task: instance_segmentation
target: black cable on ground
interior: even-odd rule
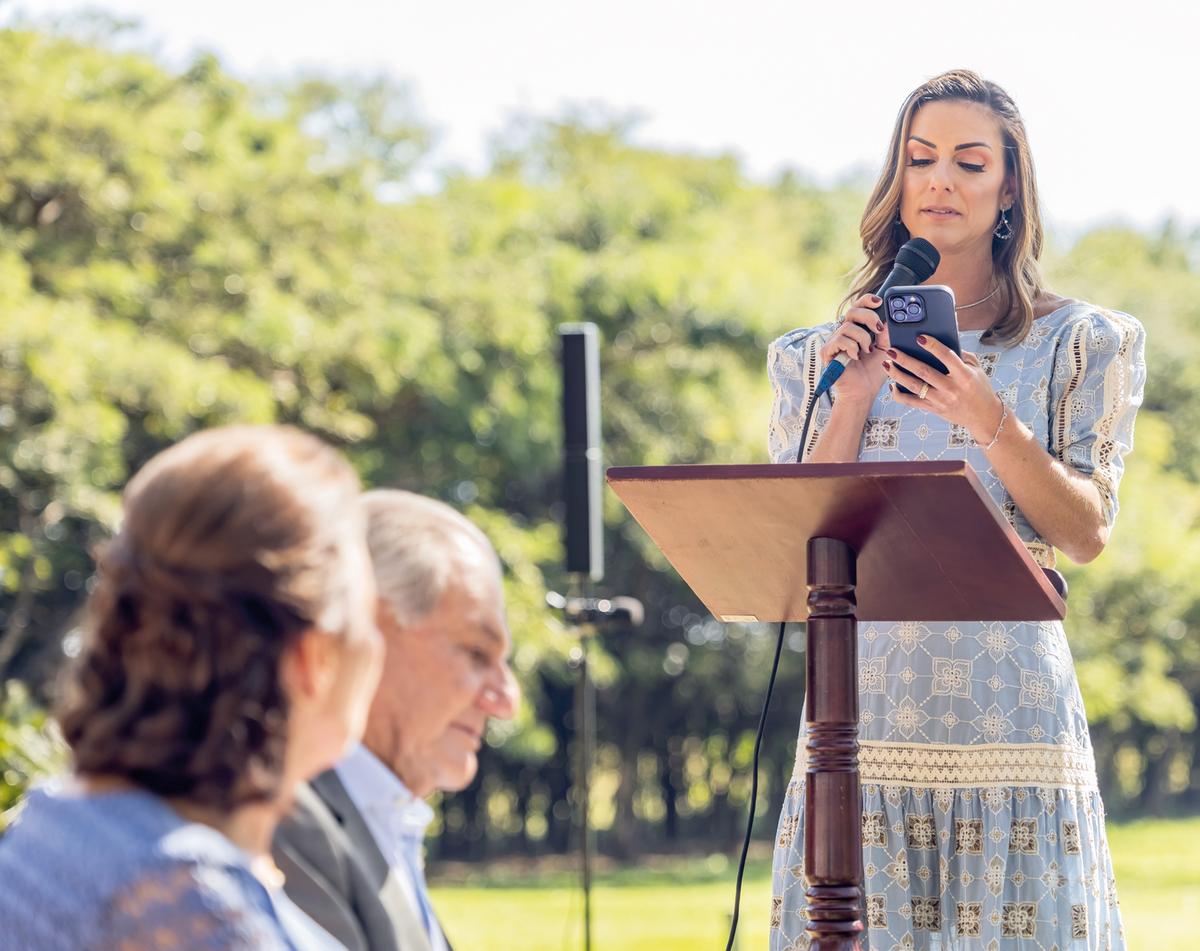
[[[784,641],[786,622],[781,622],[771,670],[759,721],[754,747],[752,769],[752,787],[748,820],[739,862],[735,890],[735,898],[728,941],[726,947],[726,951],[732,951],[735,939],[740,910],[740,902],[744,871],[751,839],[757,799],[760,749]]]

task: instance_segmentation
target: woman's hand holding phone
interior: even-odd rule
[[[924,398],[906,394],[893,386],[893,399],[901,405],[927,410],[952,423],[964,427],[979,445],[987,446],[997,432],[1003,412],[1003,405],[975,354],[965,351],[961,357],[941,342],[928,335],[920,335],[915,340],[948,368],[945,374],[921,361],[894,349],[883,349],[885,374],[895,382],[914,387],[913,377],[928,385]]]
[[[886,351],[890,344],[886,326],[874,309],[883,303],[877,295],[862,295],[843,316],[836,330],[820,351],[822,365],[827,366],[840,353],[845,353],[851,358],[842,375],[833,386],[838,399],[870,405],[888,377],[884,367]],[[876,338],[872,347],[871,339],[872,332]]]

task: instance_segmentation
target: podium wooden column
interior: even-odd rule
[[[858,767],[857,621],[1047,620],[1064,618],[1066,606],[1047,574],[1038,566],[965,461],[942,462],[715,466],[619,467],[608,469],[608,484],[715,618],[730,622],[807,621],[806,684],[807,744],[805,865],[811,946],[826,951],[859,948],[862,904],[861,800]]]

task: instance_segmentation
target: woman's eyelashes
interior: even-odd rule
[[[958,162],[959,168],[965,169],[965,171],[977,174],[984,171],[985,166],[979,162],[962,162]],[[934,161],[932,158],[911,158],[908,161],[908,167],[913,168],[923,168],[926,166],[931,166]]]
[[[977,174],[982,173],[985,169],[984,164],[959,161],[957,164],[966,171]],[[908,161],[909,167],[924,167],[934,164],[934,159],[921,159],[913,158]]]

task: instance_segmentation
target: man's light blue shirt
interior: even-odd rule
[[[434,817],[432,808],[408,789],[405,785],[383,762],[360,743],[336,765],[335,770],[352,801],[363,817],[374,840],[390,867],[394,869],[414,908],[419,909],[434,951],[448,951],[448,945],[435,916],[428,894],[424,871],[424,834]]]

